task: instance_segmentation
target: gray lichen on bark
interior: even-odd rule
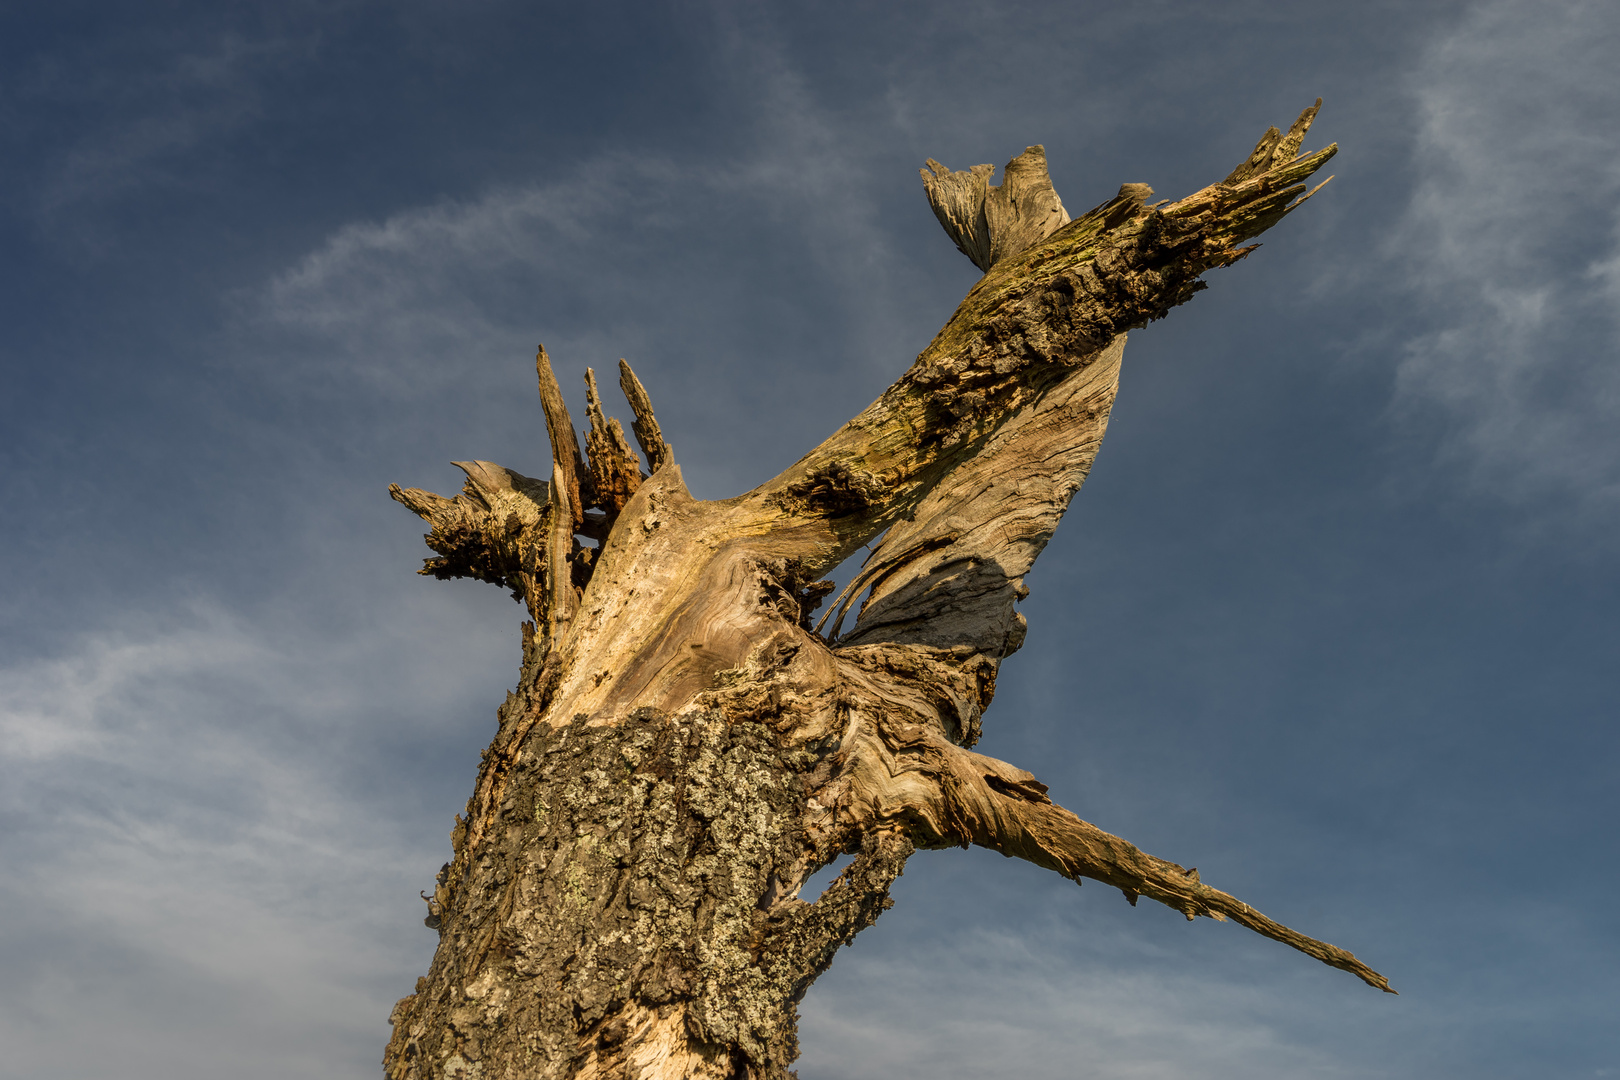
[[[952,240],[987,272],[931,344],[880,399],[780,476],[737,498],[704,503],[689,495],[641,381],[620,361],[645,470],[587,374],[589,426],[584,455],[543,348],[536,364],[552,455],[549,482],[484,462],[463,463],[468,485],[454,500],[395,486],[392,495],[430,523],[428,574],[482,579],[510,588],[528,607],[520,685],[508,698],[427,909],[441,942],[429,972],[396,1008],[385,1064],[389,1077],[784,1077],[796,1055],[796,1003],[838,950],[889,906],[888,889],[914,849],[977,844],[1164,903],[1187,915],[1233,920],[1388,990],[1388,982],[1348,953],[1275,923],[1177,864],[1149,855],[1054,804],[1032,773],[973,752],[1003,659],[1023,643],[1023,580],[1091,468],[1116,395],[1126,331],[1162,316],[1203,287],[1199,275],[1247,255],[1243,246],[1309,197],[1303,184],[1336,150],[1297,155],[1314,106],[1284,136],[1273,128],[1228,179],[1171,204],[1146,205],[1151,190],[1139,184],[1070,222],[1035,146],[1013,160],[996,188],[986,165],[958,174],[930,161],[925,191]],[[824,575],[866,545],[869,559],[817,625],[811,619],[832,589]],[[803,882],[844,852],[855,860],[819,898],[800,898]]]
[[[910,847],[901,836],[874,837],[848,874],[814,905],[787,898],[761,905],[772,889],[772,868],[795,864],[801,844],[794,827],[804,802],[806,756],[786,754],[768,724],[701,707],[678,718],[640,709],[619,726],[594,726],[585,718],[536,729],[480,854],[458,866],[460,880],[446,881],[465,917],[446,923],[442,904],[436,918],[447,937],[423,986],[401,1013],[400,1066],[433,1076],[453,1054],[469,1062],[518,1064],[521,1075],[635,1075],[659,1063],[680,1065],[674,1075],[732,1075],[748,1068],[779,1073],[796,1055],[793,1006],[836,949],[876,917]]]

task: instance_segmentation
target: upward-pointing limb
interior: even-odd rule
[[[906,374],[868,408],[786,471],[743,498],[758,505],[763,517],[795,519],[809,526],[801,559],[828,570],[907,514],[956,466],[973,455],[1005,422],[1065,378],[1065,372],[1093,361],[1122,333],[1163,316],[1204,287],[1199,277],[1213,267],[1230,265],[1253,249],[1240,246],[1273,226],[1309,196],[1303,182],[1334,155],[1336,145],[1308,155],[1292,156],[1316,112],[1313,105],[1285,136],[1267,137],[1245,163],[1227,179],[1173,203],[1148,205],[1151,188],[1137,184],[1021,251],[1002,253]],[[934,175],[934,188],[947,180],[948,170]],[[952,214],[972,219],[960,206]]]

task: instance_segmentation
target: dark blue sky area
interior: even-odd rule
[[[1184,920],[980,851],[919,854],[896,889],[897,906],[840,957],[804,1002],[802,1080],[884,1077],[1532,1078],[1617,1076],[1615,929],[1620,600],[1620,219],[1618,11],[1603,3],[973,5],[930,4],[11,4],[0,16],[0,554],[9,568],[0,615],[0,1078],[375,1076],[390,1010],[431,956],[420,905],[517,665],[519,608],[494,588],[419,579],[420,525],[385,496],[388,482],[453,491],[451,459],[488,458],[532,474],[547,456],[531,360],[543,340],[581,416],[583,368],[635,363],[695,493],[722,498],[770,477],[875,398],[926,344],[976,278],[929,213],[915,170],[930,156],[959,169],[1045,143],[1056,188],[1074,214],[1139,181],[1175,198],[1225,176],[1266,128],[1326,99],[1306,147],[1339,142],[1335,182],[1190,304],[1130,339],[1119,400],[1095,471],[1030,580],[1028,645],[1005,665],[982,749],[1036,771],[1066,806],[1302,930],[1354,950],[1402,991],[1392,998],[1236,927]]]

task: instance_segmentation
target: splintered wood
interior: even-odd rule
[[[1298,154],[1317,105],[1284,133],[1273,127],[1228,178],[1178,201],[1148,205],[1151,188],[1137,183],[1072,221],[1052,186],[1040,146],[1013,158],[997,186],[987,165],[956,173],[930,160],[924,190],[948,236],[986,273],[927,348],[878,400],[778,477],[732,500],[700,501],[689,494],[642,383],[622,360],[619,374],[641,458],[604,407],[589,371],[584,455],[544,348],[536,363],[550,452],[549,480],[536,480],[489,462],[462,462],[467,487],[453,499],[395,486],[392,495],[430,523],[428,574],[486,580],[510,589],[529,606],[520,684],[508,698],[428,905],[440,944],[428,974],[396,1008],[385,1067],[391,1077],[785,1077],[797,1053],[795,1004],[838,949],[889,906],[887,890],[914,849],[975,844],[1162,903],[1188,916],[1231,920],[1387,990],[1388,982],[1347,952],[1277,924],[1178,864],[1147,854],[1056,805],[1032,773],[974,752],[1002,660],[1024,642],[1024,579],[1092,466],[1115,400],[1127,333],[1193,297],[1209,269],[1229,265],[1308,196],[1304,183],[1337,149]],[[816,622],[832,568],[869,545],[860,574]],[[856,858],[813,903],[798,895],[805,880],[843,852]]]

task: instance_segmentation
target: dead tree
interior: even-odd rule
[[[1126,332],[1163,316],[1203,288],[1202,273],[1243,259],[1255,238],[1308,198],[1304,184],[1337,150],[1298,153],[1316,105],[1283,134],[1274,127],[1226,179],[1177,201],[1153,203],[1140,183],[1072,221],[1051,185],[1041,146],[1013,158],[996,187],[989,164],[956,173],[931,160],[922,176],[930,203],[950,237],[985,273],[931,344],[879,399],[777,478],[722,502],[692,498],[635,373],[619,367],[645,469],[617,421],[605,417],[591,372],[584,455],[543,347],[536,365],[553,460],[546,480],[484,461],[464,462],[465,489],[453,498],[392,486],[392,496],[432,524],[424,575],[494,582],[527,605],[521,678],[506,702],[427,908],[441,941],[428,974],[394,1010],[385,1070],[390,1078],[785,1077],[796,1054],[796,1004],[839,949],[890,905],[887,890],[914,849],[976,844],[1197,916],[1231,920],[1387,990],[1388,982],[1345,950],[1308,938],[1055,804],[1031,772],[973,752],[1000,663],[1024,641],[1023,579],[1090,469],[1114,401]],[[872,554],[817,623],[812,616],[834,587],[824,576],[868,544]],[[818,900],[800,899],[801,883],[843,852],[855,859]]]

